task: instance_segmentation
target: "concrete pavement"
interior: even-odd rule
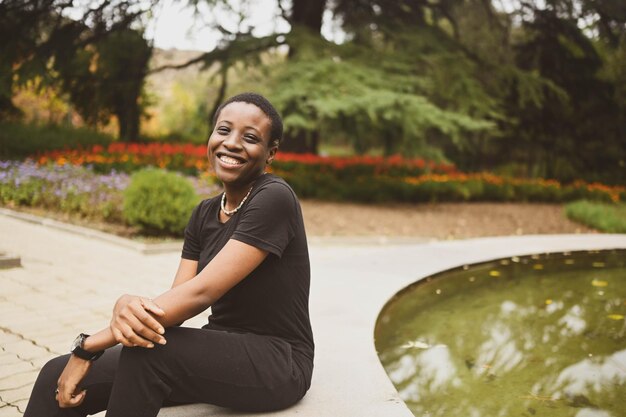
[[[556,236],[528,236],[425,243],[396,242],[381,244],[344,240],[338,243],[312,239],[311,250],[312,270],[311,313],[316,344],[315,370],[312,388],[302,402],[290,409],[265,416],[297,414],[306,417],[379,417],[410,417],[411,413],[399,398],[378,360],[373,343],[373,329],[378,313],[386,301],[404,286],[433,273],[460,265],[515,255],[581,249],[626,248],[626,235],[560,235]],[[121,293],[132,293],[155,296],[169,287],[180,257],[179,251],[156,254],[146,254],[115,242],[69,232],[0,215],[0,251],[21,256],[22,267],[0,270],[0,416],[21,416],[39,369],[50,358],[67,352],[72,339],[80,332],[93,332],[107,325],[111,307]],[[161,417],[243,415],[212,406],[189,406],[162,410]],[[190,327],[204,324],[209,314],[205,313],[185,323]]]

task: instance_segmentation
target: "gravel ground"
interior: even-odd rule
[[[369,205],[303,200],[302,205],[308,236],[386,236],[423,237],[441,239],[459,239],[472,237],[529,234],[593,233],[597,231],[566,219],[562,205],[553,204],[501,203],[462,203]]]

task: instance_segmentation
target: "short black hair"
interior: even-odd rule
[[[213,125],[214,127],[223,108],[234,102],[245,102],[256,106],[267,115],[271,122],[270,133],[270,143],[275,142],[278,146],[282,142],[283,126],[282,118],[272,104],[263,96],[257,93],[249,92],[245,92],[231,97],[222,103],[217,109],[213,117]]]

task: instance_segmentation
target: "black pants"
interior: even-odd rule
[[[156,416],[162,406],[189,403],[208,403],[230,408],[249,411],[267,411],[285,408],[297,402],[305,393],[311,380],[305,376],[294,359],[291,345],[279,338],[206,329],[180,328],[168,328],[165,335],[168,344],[150,349],[118,347],[109,349],[94,364],[79,387],[88,391],[85,400],[78,408],[60,409],[54,395],[58,379],[70,355],[65,355],[51,360],[42,369],[35,384],[24,417],[85,416],[107,409],[106,417],[141,417]]]

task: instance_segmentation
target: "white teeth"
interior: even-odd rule
[[[242,163],[242,162],[236,159],[225,155],[220,155],[222,156],[219,156],[220,161],[230,165],[238,165]]]

